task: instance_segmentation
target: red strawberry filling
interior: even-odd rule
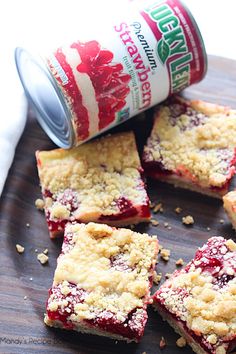
[[[192,175],[189,171],[185,169],[185,173],[181,170],[169,171],[171,170],[166,170],[161,162],[155,161],[144,161],[143,163],[143,167],[147,175],[148,176],[152,178],[160,178],[171,175],[177,175],[175,176],[183,177],[188,180],[195,184],[200,186],[195,176]],[[235,167],[234,167],[236,160],[236,154],[230,163],[229,173],[228,173],[226,182],[220,187],[212,186],[208,187],[214,192],[219,193],[222,191],[227,191],[229,187],[231,179],[233,176],[235,172]]]
[[[48,226],[50,232],[63,232],[68,221],[69,220],[66,220],[54,221],[50,219],[50,214],[48,213],[46,213],[46,218]]]
[[[45,210],[46,218],[50,232],[62,232],[65,228],[66,223],[69,221],[76,221],[80,222],[81,220],[74,218],[73,212],[79,209],[80,203],[78,199],[77,194],[70,189],[66,189],[65,191],[55,196],[48,190],[44,190],[44,198],[52,198],[53,202],[58,202],[62,205],[66,206],[69,211],[70,211],[70,215],[68,219],[52,219],[49,209]],[[116,214],[108,215],[101,215],[97,221],[103,222],[107,221],[107,222],[123,220],[131,218],[137,216],[141,218],[150,218],[150,212],[149,201],[148,197],[143,204],[139,206],[134,206],[131,201],[124,197],[120,197],[116,202],[116,204],[119,210]],[[140,186],[143,187],[143,181]]]
[[[150,217],[150,213],[149,202],[150,201],[146,200],[146,204],[142,205],[139,207],[133,206],[131,201],[130,201],[124,197],[120,197],[116,202],[120,212],[109,216],[103,215],[99,218],[99,221],[105,222],[107,220],[114,221],[118,221],[123,219],[127,219],[133,217],[137,215],[142,218],[146,218]]]
[[[126,319],[122,322],[118,320],[115,314],[109,311],[104,311],[96,312],[95,318],[91,319],[83,319],[83,324],[92,328],[97,328],[113,334],[120,335],[127,338],[139,340],[142,337],[147,319],[146,311],[140,312],[140,309],[136,308],[127,315]],[[63,300],[67,302],[67,306],[58,306],[57,311],[51,311],[48,306],[49,302],[47,304],[47,315],[50,320],[62,322],[64,328],[70,330],[75,329],[75,324],[68,318],[75,313],[74,308],[75,304],[83,303],[86,297],[87,293],[85,290],[78,288],[75,284],[69,283],[68,286],[71,291],[66,296],[61,293],[61,285],[55,286],[49,290],[49,298],[50,299],[59,303],[63,301]]]

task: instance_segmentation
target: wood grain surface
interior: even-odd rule
[[[146,352],[148,354],[173,354],[177,353],[188,354],[193,353],[188,346],[180,350],[175,343],[178,336],[150,307],[148,311],[149,317],[143,339],[139,344],[128,344],[94,336],[80,334],[47,328],[43,322],[47,292],[52,282],[57,257],[60,251],[61,240],[50,241],[45,220],[43,213],[37,210],[34,205],[35,198],[41,197],[34,154],[36,149],[50,149],[55,147],[39,126],[35,119],[34,114],[30,111],[25,131],[18,146],[15,157],[0,203],[0,350],[0,354],[11,353],[28,354],[32,353],[69,354],[100,354],[117,353],[130,354]],[[148,192],[152,201],[163,203],[164,213],[154,215],[159,222],[159,226],[140,225],[135,229],[153,234],[157,234],[161,244],[171,250],[171,257],[169,262],[160,261],[156,270],[165,274],[176,269],[175,261],[181,257],[187,262],[193,257],[197,247],[202,245],[210,236],[217,235],[236,238],[224,213],[221,201],[194,193],[175,188],[160,182],[148,180]],[[236,62],[218,57],[209,57],[209,68],[206,78],[200,83],[186,90],[183,95],[188,98],[197,98],[228,105],[236,109]],[[140,152],[151,127],[152,121],[152,109],[144,115],[132,119],[114,130],[124,130],[133,129],[136,135]],[[37,252],[43,251],[47,247],[49,251],[49,263],[43,267],[37,260]],[[181,223],[181,217],[189,214],[194,217],[195,222],[193,226],[187,227]],[[166,340],[167,346],[162,352],[158,346],[162,335]],[[17,242],[26,248],[23,254],[17,254],[15,246]],[[184,210],[179,216],[174,210],[178,205]],[[166,221],[171,227],[170,231],[163,225]],[[219,223],[221,219],[225,220],[224,224]]]

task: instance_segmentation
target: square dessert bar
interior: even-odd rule
[[[230,181],[235,172],[236,152],[236,110],[231,110],[226,107],[200,101],[188,101],[178,97],[172,97],[156,111],[153,129],[144,149],[143,160],[144,171],[151,177],[173,184],[178,187],[186,188],[195,191],[215,197],[220,197],[227,193]]]
[[[117,229],[104,224],[89,223],[85,224],[73,224],[67,223],[65,230],[65,235],[61,254],[58,259],[52,287],[49,291],[49,297],[47,303],[47,312],[45,316],[45,323],[50,326],[130,341],[139,341],[143,334],[147,318],[147,305],[150,299],[150,290],[158,249],[158,242],[156,236],[151,237],[146,234],[142,234],[126,229]]]
[[[144,182],[142,178],[142,170],[133,132],[126,132],[118,134],[104,137],[69,150],[58,149],[50,151],[37,151],[36,154],[38,170],[45,204],[44,208],[49,229],[52,238],[62,234],[66,223],[69,221],[106,223],[113,226],[124,226],[150,220],[149,199],[146,192]]]
[[[154,306],[165,320],[173,327],[175,331],[185,338],[194,351],[199,354],[225,354],[230,352],[236,344],[236,244],[232,239],[226,240],[222,237],[211,237],[204,246],[197,251],[195,257],[184,269],[176,271],[173,274],[160,288],[153,296],[153,302]]]
[[[228,217],[231,222],[234,229],[236,230],[236,191],[230,191],[224,196],[223,197],[223,206],[225,211],[228,216]]]

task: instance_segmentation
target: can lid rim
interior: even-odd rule
[[[15,47],[15,62],[18,74],[27,98],[34,109],[36,113],[36,118],[43,129],[54,143],[59,146],[66,149],[74,146],[75,138],[72,122],[72,118],[71,113],[59,88],[44,61],[38,54],[34,55],[21,47]],[[46,111],[40,102],[40,98],[36,97],[36,91],[32,90],[26,76],[29,75],[24,71],[26,64],[28,65],[27,72],[29,68],[29,65],[36,70],[40,71],[40,74],[44,74],[44,80],[48,87],[46,87],[52,95],[53,101],[53,106],[57,105],[57,111],[60,113],[58,119],[54,119],[47,110]]]

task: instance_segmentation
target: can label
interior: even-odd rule
[[[90,41],[84,42],[77,40],[66,46],[60,47],[51,55],[46,58],[48,66],[60,89],[70,110],[76,138],[77,145],[87,140],[112,126],[120,123],[162,101],[170,95],[180,91],[191,84],[200,80],[204,76],[206,65],[206,57],[202,40],[194,21],[183,5],[177,0],[167,0],[165,1],[145,1],[145,7],[137,9],[129,16],[116,23],[103,38],[94,38]]]

